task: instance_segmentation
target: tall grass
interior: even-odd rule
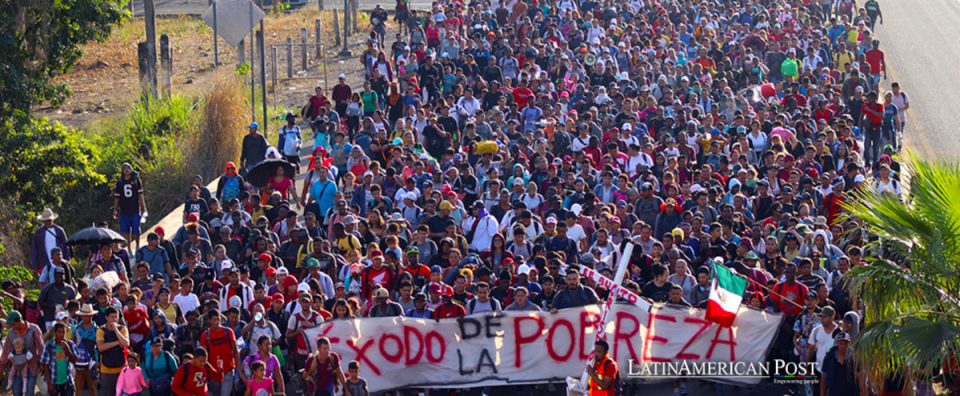
[[[117,118],[104,119],[90,125],[84,135],[94,148],[97,171],[107,176],[108,181],[101,185],[91,186],[87,194],[65,203],[61,210],[69,230],[75,230],[99,220],[108,220],[112,199],[112,189],[119,175],[122,162],[130,162],[139,173],[143,182],[148,210],[155,216],[162,216],[182,203],[193,175],[201,175],[207,182],[221,173],[225,162],[238,159],[243,136],[250,121],[248,106],[239,77],[228,72],[218,74],[216,83],[204,98],[195,99],[178,95],[162,99],[143,99],[133,104],[126,114]]]

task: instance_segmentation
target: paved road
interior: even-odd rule
[[[956,68],[960,63],[960,46],[956,45],[960,32],[960,0],[882,0],[881,5],[884,16],[884,25],[876,25],[889,68],[889,79],[883,82],[884,89],[889,89],[889,84],[897,80],[911,99],[911,108],[908,112],[905,133],[906,146],[924,157],[951,160],[960,159],[960,142],[958,130],[960,123],[960,78]]]
[[[156,15],[201,15],[208,8],[210,4],[208,0],[155,0]],[[395,1],[389,0],[380,1],[376,0],[360,0],[360,10],[373,10],[378,3],[388,11],[394,9]],[[429,10],[431,6],[431,0],[414,0],[410,3],[414,9],[421,10]],[[324,0],[328,9],[343,9],[343,0]],[[142,16],[143,10],[143,0],[133,0],[134,16]],[[307,3],[306,7],[317,7],[317,0],[312,0]]]

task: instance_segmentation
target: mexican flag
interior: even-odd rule
[[[731,327],[734,321],[747,285],[747,280],[734,274],[731,270],[719,263],[714,263],[713,268],[713,277],[706,312],[706,319],[714,322],[726,327]]]

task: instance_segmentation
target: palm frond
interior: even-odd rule
[[[868,250],[876,253],[869,265],[854,267],[849,274],[851,292],[865,305],[866,328],[855,344],[857,353],[871,377],[879,379],[909,367],[917,377],[928,378],[936,374],[944,359],[960,349],[960,166],[926,161],[909,152],[903,167],[907,173],[909,195],[905,202],[889,195],[879,195],[867,189],[854,193],[845,205],[847,218],[858,222],[871,236]]]

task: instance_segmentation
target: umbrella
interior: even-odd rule
[[[246,177],[247,181],[256,187],[265,187],[269,182],[270,178],[276,175],[277,167],[284,167],[285,174],[290,177],[295,177],[295,169],[294,165],[284,160],[276,159],[269,159],[261,162],[254,166],[248,173]]]
[[[69,237],[67,243],[74,246],[79,245],[98,245],[102,243],[126,242],[125,238],[120,234],[108,228],[103,228],[94,226],[80,230]]]

